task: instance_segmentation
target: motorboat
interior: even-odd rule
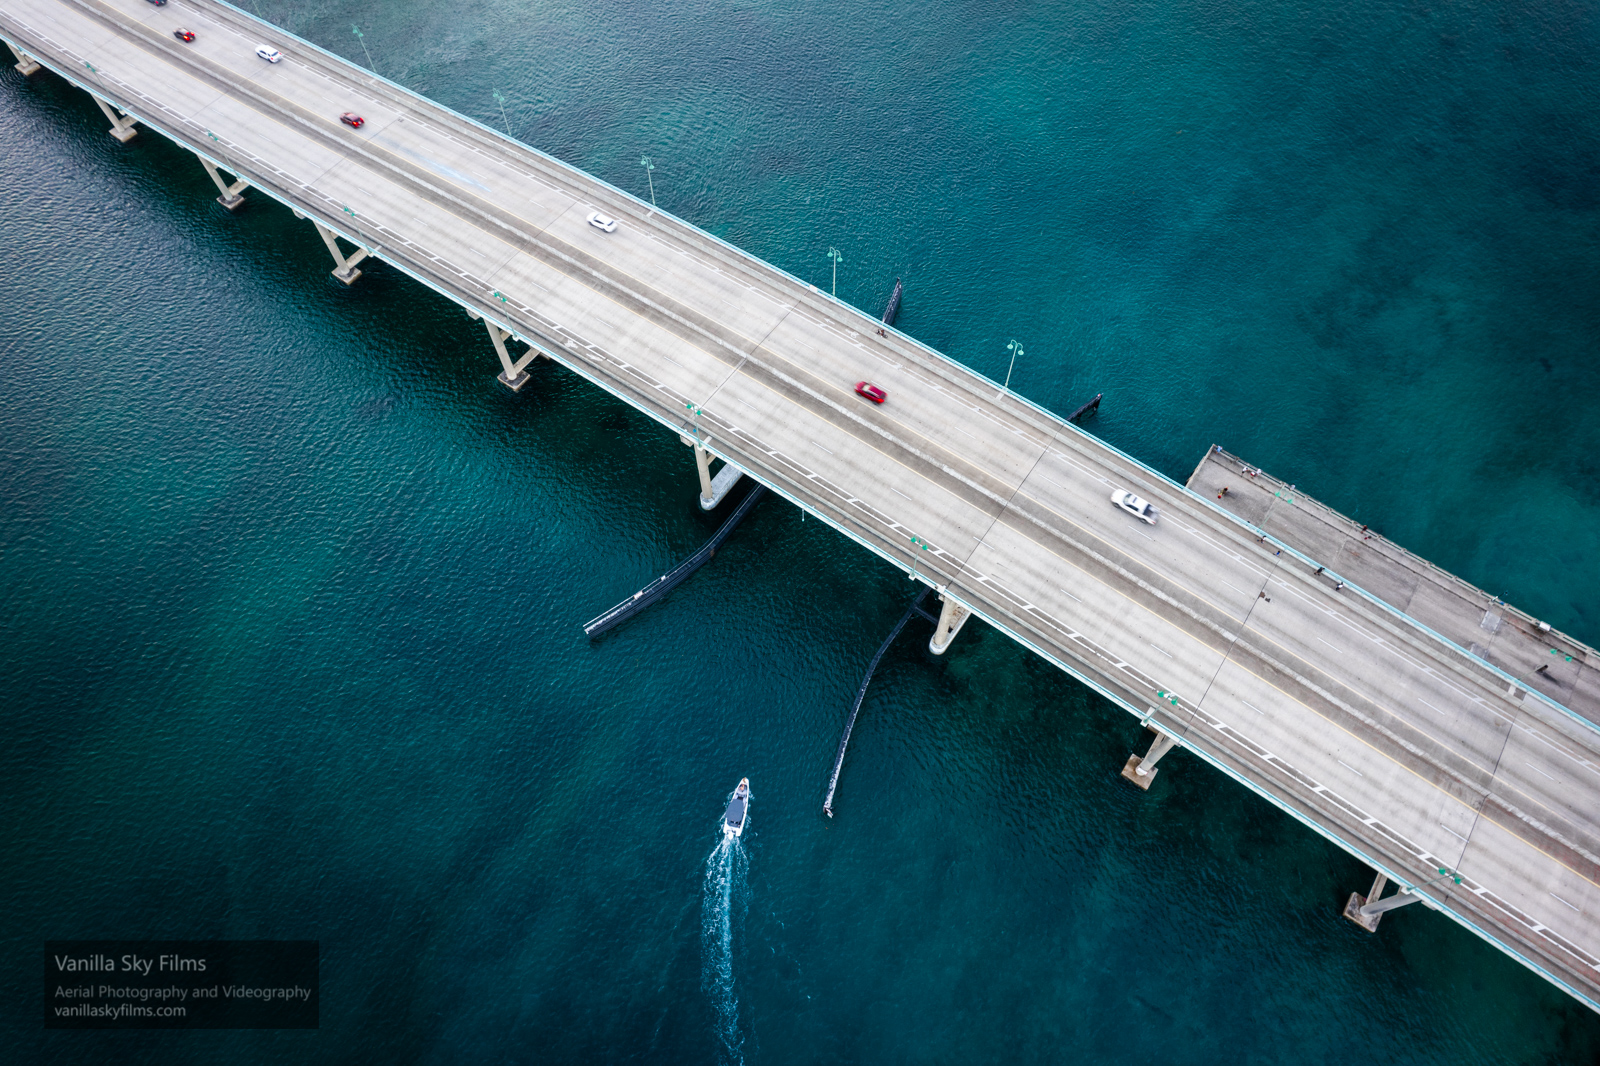
[[[723,830],[726,836],[737,837],[742,834],[748,816],[750,792],[748,778],[742,778],[734,792],[724,815]]]

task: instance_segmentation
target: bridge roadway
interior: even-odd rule
[[[0,33],[56,72],[365,247],[377,257],[493,321],[680,434],[700,434],[711,451],[1001,629],[1370,864],[1592,1006],[1600,1000],[1600,833],[1600,735],[1588,722],[1351,587],[1338,591],[1290,546],[1258,541],[1247,522],[897,332],[878,338],[872,318],[648,205],[227,6],[208,0],[0,0]],[[1110,505],[1114,485],[1153,499],[1163,518],[1148,528]],[[878,409],[854,397],[851,383],[865,377],[886,387],[890,402]],[[584,224],[593,208],[622,220],[612,235]],[[252,54],[258,40],[279,47],[286,59],[272,66]],[[367,117],[360,132],[337,123],[346,109]],[[198,33],[192,46],[172,38],[179,24]]]

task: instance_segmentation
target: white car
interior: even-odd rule
[[[1131,492],[1118,489],[1111,493],[1110,500],[1115,505],[1147,523],[1153,525],[1157,523],[1158,513],[1151,504]]]
[[[609,233],[614,232],[617,227],[617,220],[603,215],[598,212],[592,212],[587,216],[587,220],[590,225]]]
[[[255,53],[258,57],[275,64],[281,61],[283,57],[281,52],[264,44],[256,45]]]

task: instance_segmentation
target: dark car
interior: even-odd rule
[[[181,41],[188,43],[195,41],[195,34],[187,29],[181,28],[174,31],[174,36]]]
[[[880,405],[886,401],[886,392],[879,387],[868,382],[863,381],[855,383],[855,393]]]
[[[164,6],[167,2],[167,0],[150,0],[148,1],[156,6]]]
[[[340,121],[352,128],[360,129],[364,124],[364,119],[360,116],[351,112],[345,112],[340,115]]]

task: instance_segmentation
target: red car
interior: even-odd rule
[[[340,115],[340,121],[345,124],[353,128],[360,129],[364,124],[364,119],[360,116],[350,112],[345,112]]]
[[[868,382],[863,381],[855,383],[855,392],[859,395],[870,400],[876,404],[883,404],[886,399],[886,392],[879,387]]]
[[[195,41],[195,35],[191,30],[181,28],[174,31],[174,36],[181,41],[186,43]]]

